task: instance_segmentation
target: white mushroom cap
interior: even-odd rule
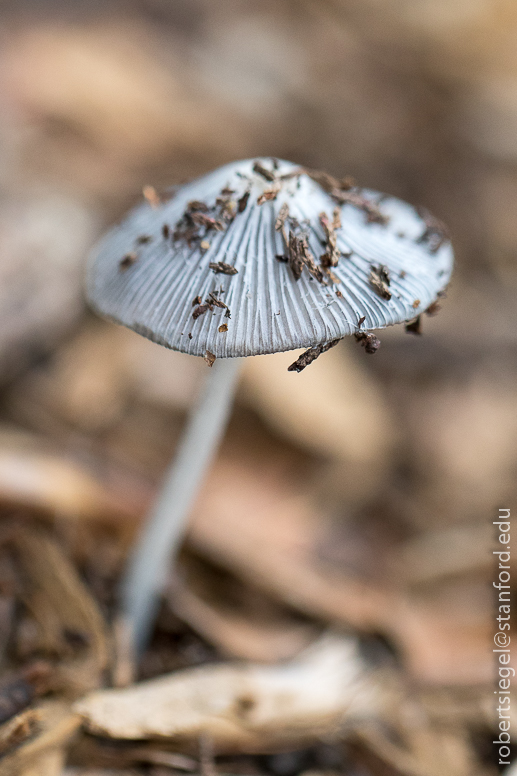
[[[237,357],[310,347],[362,331],[378,329],[415,318],[432,304],[449,281],[453,262],[452,248],[435,221],[398,199],[355,188],[343,194],[355,203],[339,204],[316,180],[291,162],[261,159],[257,162],[270,174],[255,172],[257,160],[234,162],[179,188],[172,198],[159,204],[146,202],[132,211],[122,224],[112,229],[97,246],[89,266],[88,293],[91,303],[102,314],[171,349],[202,356],[208,351],[217,357]],[[289,257],[289,232],[302,239],[304,235],[314,260],[312,276],[305,265],[298,280],[290,264],[276,257]],[[331,223],[337,207],[341,226],[335,229],[336,265],[321,269],[321,256],[328,251],[328,236],[319,217],[323,212]],[[274,227],[283,205],[290,210],[283,232]],[[208,210],[198,209],[183,217],[192,200],[204,203]],[[213,271],[220,262],[236,270],[235,274]],[[385,223],[375,222],[376,207],[385,218]]]

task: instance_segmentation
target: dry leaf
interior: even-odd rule
[[[34,709],[27,709],[1,726],[0,727],[0,756],[5,755],[11,748],[18,746],[28,738],[34,735],[38,729],[40,718],[39,712]]]
[[[269,618],[257,618],[252,612],[240,611],[235,612],[214,600],[208,602],[190,588],[176,580],[168,595],[168,600],[173,612],[216,647],[224,654],[234,657],[252,661],[273,663],[293,657],[309,644],[317,635],[317,629],[311,625],[296,623],[269,612]]]
[[[255,752],[273,744],[313,740],[336,731],[343,723],[376,717],[388,701],[389,694],[381,683],[371,678],[358,654],[356,640],[328,634],[296,660],[280,666],[268,667],[252,664],[219,664],[185,670],[121,690],[107,690],[94,692],[75,705],[75,710],[81,714],[88,730],[99,735],[122,739],[143,739],[159,737],[178,739],[198,739],[201,732],[210,735],[218,752],[242,751]]]
[[[305,613],[327,621],[344,622],[360,629],[382,630],[392,618],[391,614],[398,603],[398,598],[387,582],[371,582],[344,568],[327,567],[320,557],[321,547],[325,539],[325,522],[321,513],[308,499],[305,492],[300,493],[275,469],[260,468],[241,454],[231,460],[225,459],[216,463],[209,478],[198,499],[188,530],[188,543],[200,554],[227,568],[253,585]]]
[[[404,543],[399,549],[394,560],[400,578],[410,585],[426,584],[448,577],[457,577],[466,573],[481,572],[490,572],[493,568],[493,558],[492,554],[493,536],[492,525],[485,522],[477,525],[472,523],[435,530],[428,531]]]
[[[61,689],[69,695],[75,696],[100,684],[102,673],[108,663],[108,648],[105,624],[95,601],[80,579],[76,571],[55,542],[40,532],[21,529],[15,531],[11,541],[16,551],[21,570],[21,598],[38,625],[38,642],[41,650],[64,656],[55,669],[54,683],[61,684]],[[70,646],[70,641],[80,643],[77,656]]]
[[[66,752],[64,746],[41,754],[29,767],[20,772],[20,776],[62,776],[64,766],[66,757]]]
[[[398,610],[392,613],[393,625],[397,640],[406,657],[406,669],[421,682],[436,686],[475,685],[482,683],[489,685],[493,677],[491,614],[493,610],[493,600],[485,576],[475,580],[467,577],[462,580],[454,579],[444,583],[422,588],[419,593],[415,592],[400,601]]]
[[[102,481],[91,472],[42,444],[42,440],[38,437],[3,426],[0,430],[0,502],[11,506],[26,507],[54,516],[66,517],[73,519],[99,520],[118,523],[122,526],[134,522],[145,506],[141,503],[135,507],[128,499],[129,489],[123,496],[123,489],[116,493],[111,492]],[[132,496],[137,495],[133,489]]]
[[[60,770],[51,770],[52,766],[61,761],[61,768],[64,762],[59,760],[58,753],[70,739],[80,726],[80,719],[77,714],[72,713],[68,705],[59,701],[50,701],[41,704],[36,708],[39,718],[40,731],[38,735],[21,746],[11,754],[7,754],[1,761],[0,770],[2,776],[24,776],[29,773],[33,776],[53,776],[59,774]],[[38,770],[39,765],[43,763],[48,770]],[[30,769],[35,769],[31,773]]]
[[[371,723],[361,724],[354,729],[348,745],[352,758],[364,766],[373,774],[396,776],[459,776],[472,776],[476,773],[471,750],[464,736],[456,730],[450,731],[434,730],[425,718],[419,719],[419,709],[412,709],[416,714],[416,719],[408,720],[405,728],[401,733],[404,738],[409,738],[404,747],[395,742],[379,727]]]

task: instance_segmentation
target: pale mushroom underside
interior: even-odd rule
[[[305,238],[317,265],[329,242],[320,218],[323,212],[331,221],[337,202],[304,172],[280,181],[281,176],[300,170],[295,164],[264,159],[259,162],[276,178],[272,182],[253,170],[254,160],[233,163],[178,189],[172,198],[157,205],[146,202],[135,209],[122,224],[113,228],[98,245],[90,262],[87,295],[98,312],[168,348],[203,357],[207,351],[219,358],[247,356],[314,346],[365,330],[379,329],[413,319],[428,308],[449,282],[453,260],[452,249],[447,239],[429,243],[429,223],[412,207],[402,201],[370,191],[353,190],[378,207],[386,223],[369,222],[366,211],[351,203],[339,205],[340,227],[335,230],[338,263],[324,272],[322,283],[304,268],[298,281],[287,261],[277,258],[289,256],[283,235],[275,226],[282,205],[287,204],[294,229]],[[191,201],[204,202],[212,215],[222,191],[232,215],[227,221],[220,217],[218,229],[199,227],[193,240],[174,235]],[[386,267],[390,293],[383,294],[374,288],[371,275]],[[219,261],[236,269],[236,274],[213,271]],[[194,317],[194,312],[208,303],[208,308]]]

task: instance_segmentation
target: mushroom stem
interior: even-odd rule
[[[201,482],[211,463],[225,429],[230,412],[240,369],[241,358],[217,359],[209,373],[200,398],[192,413],[159,497],[142,531],[123,579],[121,591],[122,614],[131,642],[133,654],[139,655],[146,646],[155,618],[159,604],[159,597],[167,581],[171,560],[174,556],[183,538],[187,521]]]

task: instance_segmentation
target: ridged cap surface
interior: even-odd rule
[[[449,282],[453,261],[452,248],[435,220],[398,199],[346,186],[338,193],[290,162],[262,159],[234,162],[179,188],[172,198],[159,204],[144,202],[100,241],[93,253],[88,270],[88,294],[90,302],[102,314],[169,348],[201,357],[208,351],[218,357],[237,357],[309,347],[358,332],[358,320],[362,330],[378,329],[414,318],[429,307]],[[312,275],[307,263],[292,261],[303,242],[312,265]],[[289,209],[282,228],[277,219]]]

